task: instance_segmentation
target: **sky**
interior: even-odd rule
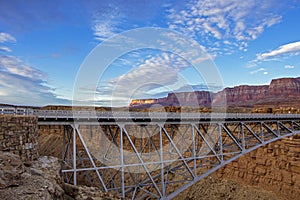
[[[272,79],[286,77],[300,77],[300,0],[249,0],[245,1],[231,0],[189,0],[185,1],[157,0],[148,1],[144,0],[118,1],[111,0],[91,1],[77,1],[1,0],[0,5],[0,103],[41,106],[52,104],[87,104],[103,106],[126,106],[134,98],[155,98],[162,97],[171,92],[202,90],[218,91],[223,88],[241,85],[256,85],[269,84]]]

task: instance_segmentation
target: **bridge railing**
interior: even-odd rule
[[[39,117],[50,118],[103,118],[126,119],[143,119],[147,118],[154,119],[210,119],[292,119],[290,118],[298,119],[300,118],[300,114],[271,114],[249,113],[178,113],[156,112],[118,112],[96,111],[88,111],[80,110],[82,111],[68,110],[35,110],[33,114]]]

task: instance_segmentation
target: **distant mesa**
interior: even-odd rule
[[[130,106],[132,108],[146,108],[151,106],[155,104],[159,104],[163,106],[192,106],[196,105],[202,107],[220,106],[226,103],[227,107],[263,107],[286,106],[293,106],[300,107],[300,77],[297,78],[285,78],[275,79],[271,81],[270,85],[253,86],[245,85],[238,86],[231,88],[226,88],[219,92],[215,93],[207,91],[182,92],[174,93],[169,93],[167,97],[155,99],[135,99],[131,101]],[[226,99],[226,102],[223,100]]]
[[[201,105],[206,107],[211,105],[211,98],[213,94],[213,93],[206,91],[196,91],[194,92],[188,92],[168,93],[167,97],[155,99],[140,99],[132,100],[130,104],[130,107],[137,107],[151,105],[155,104],[159,104],[163,106],[192,106]]]

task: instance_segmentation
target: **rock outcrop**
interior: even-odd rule
[[[71,200],[100,200],[107,199],[105,200],[121,199],[111,194],[102,192],[100,188],[83,186],[75,186],[64,183],[63,182],[60,175],[61,168],[61,164],[58,158],[50,156],[41,156],[35,161],[22,161],[19,156],[8,152],[4,152],[0,151],[0,200],[12,200],[10,199],[26,200],[30,199],[37,200],[43,199],[44,200],[62,200],[66,199]]]
[[[61,179],[59,174],[60,170],[60,164],[57,158],[51,157],[40,157],[37,161],[27,162],[23,163],[18,155],[6,152],[0,152],[0,199],[4,200],[17,199],[37,199],[35,200],[43,199],[47,200],[54,199],[64,199],[64,191],[61,186],[62,184]]]

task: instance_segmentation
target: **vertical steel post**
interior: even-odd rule
[[[65,145],[66,141],[66,136],[67,132],[66,134],[67,129],[66,131],[66,125],[64,125],[63,141],[62,150],[62,157],[61,168],[63,171],[64,167],[65,155],[66,143]]]
[[[165,197],[166,193],[166,189],[164,179],[164,165],[163,150],[163,145],[162,130],[162,126],[163,125],[159,124],[159,137],[160,149],[159,153],[160,151],[160,155],[161,169],[161,182],[162,192],[162,196]]]
[[[264,142],[264,138],[263,127],[262,122],[260,122],[260,133],[262,142]]]
[[[192,141],[192,145],[193,159],[194,157],[193,162],[193,168],[195,176],[197,176],[196,168],[197,170],[196,162],[197,164],[196,160],[197,162],[196,157],[196,150],[195,137],[195,133],[194,126],[192,123],[191,125]]]
[[[242,151],[245,151],[246,149],[246,144],[244,130],[244,124],[242,121],[240,124],[240,129],[242,137]]]
[[[74,126],[73,128],[73,180],[75,187],[77,184],[77,174],[76,169],[77,171],[76,166],[76,130]]]
[[[122,198],[125,198],[125,183],[124,166],[124,159],[123,142],[123,131],[124,125],[122,124],[123,125],[119,125],[120,133],[120,157],[121,173],[121,182]]]
[[[218,123],[219,141],[218,139],[219,147],[219,151],[221,159],[221,162],[224,162],[223,147],[222,131],[222,124],[220,123]]]

